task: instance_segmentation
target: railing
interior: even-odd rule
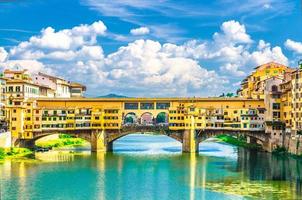
[[[169,128],[168,124],[164,124],[164,123],[162,124],[131,124],[126,124],[122,125],[122,131],[129,131],[146,132],[150,132],[157,131],[168,130]]]

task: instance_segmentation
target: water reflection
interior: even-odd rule
[[[133,153],[129,153],[128,143],[123,142],[115,153],[105,153],[91,154],[87,152],[83,154],[73,153],[48,153],[36,154],[36,160],[6,160],[0,167],[2,199],[95,199],[106,200],[116,199],[120,200],[129,199],[238,199],[246,198],[257,199],[301,199],[301,173],[302,161],[291,158],[277,157],[267,153],[255,152],[222,144],[208,142],[200,146],[201,151],[200,155],[188,154],[182,154],[176,150],[178,143],[168,142],[169,146],[154,145],[150,141],[137,153],[132,144],[130,148]],[[136,145],[140,139],[131,138],[131,143]],[[123,147],[126,151],[122,151]]]

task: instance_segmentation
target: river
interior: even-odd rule
[[[114,153],[106,153],[92,154],[88,151],[71,153],[67,152],[59,152],[37,153],[35,159],[25,159],[7,160],[0,165],[1,189],[0,200],[66,200],[89,199],[112,200],[148,200],[153,199],[166,200],[183,200],[204,199],[215,200],[228,199],[232,200],[241,199],[302,199],[302,161],[286,157],[280,157],[262,152],[256,152],[213,141],[207,141],[200,144],[200,151],[198,155],[182,154],[180,143],[165,136],[141,135],[134,134],[121,138],[114,143]]]

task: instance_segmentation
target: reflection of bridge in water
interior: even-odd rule
[[[12,107],[10,113],[12,118],[17,120],[11,121],[11,125],[16,130],[12,130],[13,140],[15,146],[33,147],[36,140],[45,136],[57,133],[66,133],[86,140],[91,143],[92,151],[111,151],[114,141],[126,135],[133,133],[155,133],[165,135],[174,139],[182,143],[182,148],[183,152],[189,152],[193,153],[198,151],[198,144],[205,139],[216,136],[220,134],[241,135],[245,135],[250,143],[257,143],[262,145],[265,150],[271,150],[270,138],[270,134],[265,133],[262,125],[257,120],[259,117],[258,109],[263,108],[264,104],[262,100],[231,98],[226,99],[220,98],[134,98],[112,99],[95,99],[83,98],[81,99],[35,99],[29,100],[23,103],[23,107]]]
[[[59,164],[48,163],[47,167],[44,163],[31,163],[26,160],[15,162],[7,159],[0,167],[0,174],[3,182],[2,189],[2,195],[12,194],[11,199],[21,199],[33,197],[33,189],[46,199],[50,199],[54,196],[61,198],[67,197],[60,189],[69,184],[68,194],[76,198],[98,197],[105,199],[120,199],[129,194],[129,189],[135,189],[135,198],[143,199],[154,192],[157,198],[167,199],[176,195],[178,199],[211,199],[207,191],[216,191],[221,193],[242,195],[241,191],[251,195],[262,195],[258,199],[291,199],[300,199],[302,192],[302,162],[296,159],[274,156],[270,154],[239,149],[237,160],[232,160],[222,157],[216,157],[200,156],[192,154],[172,154],[165,156],[153,156],[147,155],[136,157],[126,154],[99,153],[88,156],[76,156],[72,154],[63,155],[59,154],[50,156],[48,152],[39,155],[38,159],[56,163],[63,162]],[[52,179],[58,172],[66,174],[58,181]],[[81,186],[74,188],[79,183],[90,186],[80,190]],[[48,187],[53,180],[55,187]],[[81,179],[69,177],[86,177]],[[70,174],[66,175],[67,168]],[[284,197],[282,193],[290,196]],[[220,156],[224,156],[222,151]],[[25,192],[20,193],[20,189]],[[80,193],[75,190],[79,189]]]

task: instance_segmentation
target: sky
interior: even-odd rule
[[[256,66],[272,61],[296,68],[298,60],[302,58],[302,9],[300,0],[153,0],[54,0],[50,1],[36,0],[0,0],[0,70],[21,68],[28,69],[31,73],[44,72],[59,76],[71,81],[79,82],[87,86],[86,96],[99,96],[112,93],[134,97],[142,96],[147,97],[162,97],[217,96],[223,93],[231,92],[235,93],[240,86],[241,80],[251,73]]]

